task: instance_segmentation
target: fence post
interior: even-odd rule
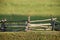
[[[51,17],[51,21],[52,31],[54,31],[55,27],[55,19],[54,21],[53,17]]]
[[[25,31],[28,31],[29,30],[30,22],[30,16],[28,16],[28,19],[26,23],[27,25]]]
[[[2,32],[6,31],[6,25],[5,24],[7,20],[6,19],[2,19],[4,20],[1,20],[1,31],[4,31]]]

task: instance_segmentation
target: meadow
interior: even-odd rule
[[[60,40],[60,32],[58,31],[42,31],[38,32],[0,32],[0,40]]]
[[[0,20],[4,18],[6,18],[8,21],[11,20],[9,21],[14,20],[12,21],[18,20],[16,21],[21,20],[27,20],[27,17],[30,16],[31,16],[31,20],[35,20],[44,19],[51,18],[52,16],[57,18],[59,19],[56,19],[60,21],[60,0],[0,0]],[[0,32],[0,40],[60,40],[60,32],[58,31],[42,31],[38,32]]]
[[[9,15],[13,14],[14,15],[23,15],[30,16],[28,15],[33,16],[52,16],[50,15],[55,16],[60,16],[60,0],[0,0],[0,14]]]
[[[8,20],[20,20],[23,19],[21,20],[27,19],[28,15],[29,17],[30,15],[32,20],[41,19],[50,18],[51,16],[56,17],[60,20],[59,16],[60,18],[60,0],[0,0],[0,19],[5,18]],[[16,18],[17,18],[18,19],[16,19]]]

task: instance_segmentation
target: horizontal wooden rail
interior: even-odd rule
[[[24,20],[16,21],[8,21],[8,20],[5,22],[26,22],[28,20]],[[1,19],[0,22],[1,24]]]
[[[7,26],[10,27],[27,27],[25,26]]]
[[[46,20],[41,20],[29,21],[32,22],[39,22],[50,21],[52,19],[44,19]],[[58,18],[53,18],[53,20],[56,20]]]
[[[38,31],[39,30],[52,30],[50,29],[34,29]]]
[[[47,24],[30,24],[30,26],[50,26],[52,24],[49,23],[45,23]]]

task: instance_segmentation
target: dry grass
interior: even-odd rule
[[[0,0],[0,13],[3,14],[11,14],[24,15],[40,15],[40,16],[44,14],[44,16],[46,16],[49,15],[47,16],[51,15],[55,15],[53,16],[60,15],[60,5],[59,7],[60,3],[60,0]]]
[[[38,32],[0,32],[0,40],[60,40],[60,32],[56,31],[58,32],[54,31],[42,31]]]

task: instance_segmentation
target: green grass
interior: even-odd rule
[[[14,21],[19,20],[17,21],[22,20],[27,20],[28,19],[28,15],[18,15],[12,14],[10,15],[6,14],[8,15],[2,14],[0,14],[0,20],[4,18],[5,18],[9,21],[10,20],[16,20]],[[46,19],[50,19],[52,16],[40,16],[36,15],[38,16],[31,16],[31,20],[41,20]],[[53,16],[54,17],[58,19],[59,20],[60,20],[60,16]]]
[[[30,14],[31,18],[31,20],[35,20],[42,19],[51,18],[51,15],[58,18],[59,22],[60,20],[60,0],[0,0],[0,20],[4,18],[6,18],[8,20],[27,20],[27,18]],[[60,40],[60,32],[56,32],[54,31],[50,32],[52,31],[46,32],[48,31],[43,31],[41,32],[0,32],[0,40]]]
[[[5,18],[7,18],[7,20],[23,20],[28,18],[26,17],[30,15],[31,16],[31,20],[44,19],[52,17],[51,16],[51,15],[58,18],[59,21],[60,19],[60,0],[0,0],[0,19]]]
[[[25,27],[8,27],[7,26],[6,31],[11,32],[18,31],[16,32],[21,31],[25,31]]]
[[[42,31],[38,32],[0,32],[0,40],[60,40],[60,32],[56,31],[58,32],[54,31]]]
[[[60,0],[8,0],[10,1],[6,0],[0,0],[0,13],[3,14],[10,14],[23,15],[33,15],[46,16],[50,16],[51,15],[56,16],[60,16]]]

